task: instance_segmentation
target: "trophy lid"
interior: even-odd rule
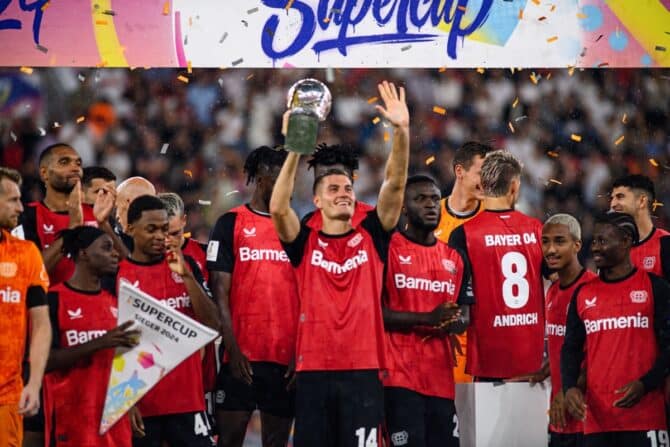
[[[294,112],[301,113],[307,113],[316,115],[320,121],[324,120],[330,111],[332,103],[332,98],[331,93],[326,85],[320,81],[312,78],[306,78],[298,81],[291,86],[287,95],[287,107]]]

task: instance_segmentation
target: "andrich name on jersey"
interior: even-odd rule
[[[70,347],[86,343],[95,339],[101,337],[106,334],[107,330],[93,330],[85,331],[69,330],[65,332],[68,347]]]
[[[509,246],[517,246],[527,244],[537,244],[537,239],[535,233],[524,233],[522,234],[484,235],[484,239],[486,247]]]
[[[525,314],[497,315],[495,317],[493,326],[497,327],[528,326],[538,324],[538,313],[527,313]]]
[[[264,249],[253,249],[249,247],[240,247],[239,252],[239,259],[241,262],[256,261],[274,261],[289,262],[289,259],[284,250]]]
[[[323,268],[330,273],[340,274],[348,272],[358,267],[363,264],[368,262],[368,256],[366,250],[359,250],[358,253],[341,264],[331,261],[325,260],[323,252],[319,250],[313,250],[311,258],[311,265]]]
[[[547,323],[546,327],[547,335],[564,337],[566,332],[566,326],[564,325]]]
[[[595,320],[584,320],[585,329],[587,334],[603,331],[634,328],[649,329],[649,319],[639,312],[635,315],[623,316],[597,319]]]
[[[428,292],[455,294],[455,285],[452,280],[446,281],[432,280],[428,279],[411,277],[400,273],[394,275],[395,285],[397,289],[411,289],[424,291]]]

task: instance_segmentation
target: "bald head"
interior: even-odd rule
[[[154,185],[146,179],[142,177],[131,177],[119,184],[117,188],[116,209],[116,216],[123,230],[126,231],[127,223],[127,214],[128,208],[131,202],[138,197],[144,195],[156,196],[156,191]]]

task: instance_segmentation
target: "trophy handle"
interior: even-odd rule
[[[317,138],[319,118],[316,115],[307,113],[294,112],[289,115],[287,134],[285,140],[285,149],[304,155],[310,154],[315,150]]]

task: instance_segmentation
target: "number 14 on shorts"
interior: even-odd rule
[[[366,437],[366,431],[367,431],[365,427],[361,427],[354,432],[358,440],[358,447],[378,447],[377,428],[371,428],[368,432]]]
[[[647,432],[647,438],[650,439],[650,447],[670,447],[670,440],[668,435],[668,431],[664,430],[651,430]],[[359,446],[361,445],[359,441]]]

